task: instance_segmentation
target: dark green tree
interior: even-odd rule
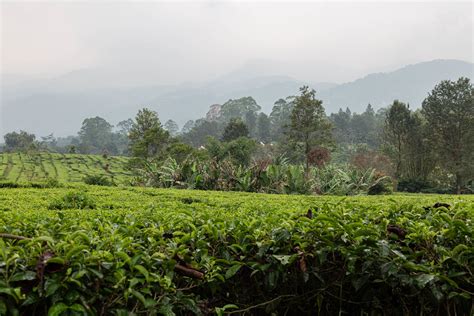
[[[370,148],[374,149],[378,147],[379,143],[379,134],[377,130],[377,118],[375,112],[370,104],[369,104],[366,109],[362,114],[353,114],[351,121],[350,127],[350,131],[352,135],[352,141],[358,144],[367,144]]]
[[[241,137],[228,142],[221,142],[212,137],[209,137],[205,146],[207,151],[210,158],[218,162],[222,162],[223,160],[228,159],[235,165],[241,165],[246,166],[250,164],[251,158],[256,149],[256,144],[255,140],[245,137]]]
[[[384,130],[384,139],[387,146],[387,150],[389,154],[395,162],[395,176],[398,180],[401,175],[402,171],[403,157],[410,132],[411,116],[411,112],[407,105],[397,100],[395,100],[389,109],[386,115]]]
[[[291,121],[288,133],[288,138],[290,143],[296,151],[303,154],[306,166],[306,170],[309,170],[309,154],[312,148],[320,146],[324,147],[332,142],[332,126],[325,114],[325,111],[321,100],[316,99],[316,94],[315,90],[311,89],[307,86],[303,86],[300,90],[300,95],[293,98],[294,106],[291,113]]]
[[[249,136],[249,132],[248,128],[244,122],[241,119],[237,118],[232,118],[226,126],[223,133],[222,138],[223,142],[228,142],[241,137],[247,137]]]
[[[433,169],[436,161],[434,153],[432,149],[432,145],[429,139],[429,132],[426,120],[425,120],[419,110],[411,113],[409,128],[409,136],[406,141],[403,159],[404,161],[404,167],[402,171],[403,178],[410,180],[417,180],[426,183],[429,175]]]
[[[457,193],[460,193],[462,187],[470,177],[474,176],[474,89],[468,78],[460,78],[456,81],[446,80],[435,86],[426,99],[422,102],[422,113],[426,119],[430,137],[433,141],[440,164],[445,167],[448,171],[455,175],[456,181],[455,185]]]
[[[333,132],[334,137],[335,141],[339,144],[349,144],[353,143],[353,135],[351,127],[352,114],[348,107],[344,112],[340,107],[338,113],[333,113],[330,115],[330,119],[334,127]]]
[[[130,151],[133,156],[146,159],[157,155],[163,151],[167,146],[169,141],[169,133],[163,129],[157,113],[149,109],[145,108],[139,111],[134,121],[129,133],[130,147]]]

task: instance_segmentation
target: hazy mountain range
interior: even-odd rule
[[[163,122],[170,118],[175,120],[180,126],[189,119],[196,119],[204,116],[210,105],[245,96],[252,96],[261,105],[264,112],[269,113],[275,100],[299,93],[298,88],[306,84],[316,89],[318,98],[322,99],[327,113],[335,112],[340,108],[348,107],[355,112],[362,112],[369,102],[376,109],[389,104],[395,99],[410,103],[412,108],[420,107],[422,101],[433,87],[442,80],[449,79],[453,80],[463,76],[473,79],[474,63],[455,60],[435,60],[406,66],[392,72],[371,74],[351,82],[341,84],[304,82],[284,75],[275,75],[248,66],[206,83],[186,83],[178,85],[155,85],[151,82],[136,82],[132,84],[127,80],[127,74],[120,70],[90,69],[78,70],[58,77],[33,79],[15,75],[3,74],[1,89],[1,130],[4,134],[9,131],[23,129],[41,136],[53,133],[57,136],[76,134],[84,118],[98,115],[103,117],[113,124],[121,120],[134,117],[138,109],[146,106],[157,111]]]

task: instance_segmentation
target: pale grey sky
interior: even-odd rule
[[[255,64],[272,71],[292,76],[301,80],[342,82],[352,80],[371,72],[390,71],[407,64],[436,59],[459,59],[473,62],[473,2],[424,2],[418,3],[396,2],[284,2],[228,2],[224,1],[180,2],[138,2],[108,1],[104,3],[84,2],[1,2],[1,74],[54,76],[83,68],[101,68],[126,70],[132,78],[152,79],[156,83],[174,83],[190,81],[205,81],[239,68],[246,63]]]

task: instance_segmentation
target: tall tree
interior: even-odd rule
[[[169,138],[169,133],[163,129],[157,113],[149,109],[145,108],[139,111],[131,128],[129,133],[130,145],[130,150],[133,156],[143,158],[149,158],[155,156],[166,148]]]
[[[105,150],[110,151],[114,151],[111,144],[112,134],[112,125],[102,118],[97,116],[92,118],[87,118],[83,121],[82,126],[78,134],[79,135],[81,152],[86,153],[99,153]]]
[[[257,137],[257,113],[254,111],[247,111],[245,114],[244,118],[244,122],[248,129],[250,137],[255,138]]]
[[[280,141],[284,139],[285,134],[290,124],[291,120],[291,114],[293,106],[293,102],[288,102],[284,99],[280,99],[275,102],[271,112],[269,116],[271,123],[271,130],[272,140]]]
[[[330,115],[330,119],[334,127],[333,131],[334,137],[337,143],[340,144],[344,143],[349,144],[353,142],[351,126],[352,114],[349,108],[346,108],[346,111],[343,111],[340,107],[338,113],[333,113]]]
[[[332,126],[325,114],[325,111],[321,100],[316,99],[316,94],[315,90],[311,89],[307,86],[303,86],[300,90],[300,95],[293,98],[294,107],[291,113],[291,121],[288,136],[290,141],[296,150],[300,151],[304,154],[307,171],[309,168],[309,156],[310,152],[313,147],[328,145],[332,140],[331,130]]]
[[[225,142],[231,141],[241,137],[247,137],[249,136],[249,132],[248,128],[244,122],[241,119],[237,118],[232,118],[225,128],[222,136],[222,140]]]
[[[395,161],[395,177],[398,179],[401,175],[404,150],[410,133],[411,113],[407,105],[397,100],[395,100],[388,111],[386,115],[384,130],[384,138],[389,149],[389,152]]]
[[[271,141],[271,123],[270,119],[266,114],[262,112],[263,113],[259,113],[257,121],[257,136],[258,140],[264,143],[267,143]]]
[[[371,148],[375,148],[379,145],[377,129],[376,127],[377,123],[377,119],[374,111],[370,103],[362,114],[353,114],[351,121],[351,131],[353,134],[353,140],[357,143],[362,143],[367,144]]]
[[[434,87],[422,104],[422,113],[426,118],[431,137],[441,164],[450,172],[455,175],[456,181],[456,189],[458,194],[469,177],[473,176],[474,172],[474,89],[468,78],[460,78],[456,81],[443,81]]]
[[[429,131],[427,128],[427,123],[419,111],[411,113],[409,129],[409,137],[407,138],[404,159],[403,177],[407,179],[413,179],[426,181],[428,177],[435,165],[435,159],[430,141],[429,140]]]
[[[226,122],[233,118],[241,118],[243,121],[247,112],[256,112],[261,110],[261,107],[257,103],[252,97],[243,97],[238,99],[232,100],[232,99],[223,104],[220,111],[220,115],[219,120]]]

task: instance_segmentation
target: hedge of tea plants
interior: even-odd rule
[[[226,314],[249,315],[468,315],[473,313],[474,274],[474,196],[406,195],[347,197],[280,195],[123,187],[84,186],[69,188],[41,189],[0,189],[0,315],[189,315]]]
[[[103,177],[112,183],[121,184],[130,182],[132,175],[127,169],[128,158],[124,157],[96,155],[66,154],[51,153],[45,152],[33,152],[29,153],[19,152],[14,153],[0,153],[0,187],[13,186],[31,186],[31,183],[36,184],[42,184],[51,180],[55,180],[60,183],[83,182],[85,177]]]

